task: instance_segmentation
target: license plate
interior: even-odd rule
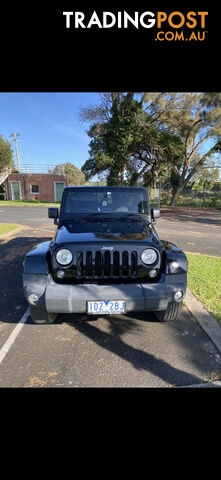
[[[113,300],[109,301],[88,301],[87,304],[87,313],[90,314],[118,314],[125,313],[126,311],[126,302],[123,300]]]

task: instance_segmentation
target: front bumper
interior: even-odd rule
[[[156,283],[150,284],[112,284],[114,285],[90,284],[64,285],[54,282],[51,275],[45,275],[23,274],[23,287],[26,300],[28,301],[28,296],[32,293],[36,293],[39,299],[35,306],[44,307],[48,312],[55,313],[87,313],[87,301],[108,300],[126,300],[126,311],[148,311],[165,310],[170,302],[174,302],[174,295],[177,290],[182,290],[184,298],[186,291],[186,281],[187,277],[185,273],[181,274],[161,274],[160,280]]]

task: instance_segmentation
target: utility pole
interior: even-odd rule
[[[9,138],[13,141],[15,142],[15,146],[17,161],[17,166],[19,170],[20,168],[19,159],[19,155],[17,145],[17,136],[20,136],[20,133],[12,133],[10,137]]]

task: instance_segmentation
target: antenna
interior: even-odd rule
[[[20,169],[19,159],[19,155],[17,145],[17,136],[21,136],[21,133],[14,133],[16,132],[12,133],[10,137],[7,137],[10,139],[15,142],[15,148],[16,152],[17,164],[18,169]]]

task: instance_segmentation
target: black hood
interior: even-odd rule
[[[87,215],[78,217],[73,220],[65,221],[58,229],[54,239],[57,245],[69,243],[91,243],[106,242],[139,242],[158,243],[159,239],[155,230],[149,222],[147,215],[134,215],[121,216],[123,215],[109,215],[89,216]]]

